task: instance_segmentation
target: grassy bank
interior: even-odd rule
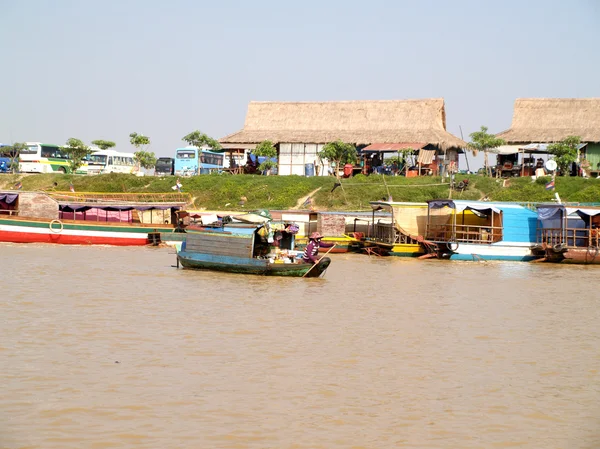
[[[194,199],[193,207],[197,209],[227,209],[231,210],[308,208],[302,205],[306,197],[312,193],[312,206],[318,210],[369,210],[369,201],[386,199],[391,195],[394,201],[424,201],[432,199],[449,197],[449,187],[438,177],[407,178],[376,175],[366,176],[360,175],[342,181],[342,185],[334,188],[336,181],[334,177],[322,177],[233,175],[201,175],[182,179],[183,191],[191,194]],[[90,176],[53,174],[37,175],[21,175],[0,175],[0,189],[11,190],[17,182],[21,182],[23,190],[68,191],[71,182],[77,192],[149,193],[170,192],[175,184],[176,177],[138,177],[131,175],[113,174]],[[473,175],[457,177],[457,181],[469,179],[469,187],[463,192],[451,192],[454,199],[480,200],[486,197],[491,200],[527,202],[551,201],[555,193],[544,188],[548,178],[542,178],[532,182],[531,178],[514,178],[504,181]],[[576,202],[600,202],[600,179],[568,178],[556,178],[556,189],[563,201]],[[243,209],[240,203],[242,197],[246,198]]]

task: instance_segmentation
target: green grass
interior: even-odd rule
[[[181,178],[184,192],[189,192],[194,199],[193,208],[241,210],[260,209],[287,209],[295,207],[302,198],[319,189],[313,197],[312,205],[318,210],[370,210],[369,201],[387,199],[391,195],[394,201],[422,202],[427,200],[449,197],[449,187],[438,177],[409,178],[374,175],[369,176],[359,175],[342,181],[342,186],[333,190],[336,180],[332,177],[272,176],[244,175],[219,175],[215,174]],[[68,191],[72,182],[77,192],[140,193],[171,192],[176,180],[174,176],[160,177],[140,177],[122,174],[111,174],[91,176],[53,174],[33,175],[0,175],[0,189],[10,190],[20,179],[25,190]],[[505,181],[475,175],[459,176],[456,181],[469,179],[469,188],[463,192],[452,191],[452,199],[479,200],[485,198],[500,201],[531,202],[552,201],[555,192],[544,189],[550,178],[541,178],[534,182],[529,178],[512,178]],[[570,202],[600,202],[600,179],[569,178],[556,178],[556,188],[562,200]],[[244,208],[240,203],[241,197],[246,197]]]

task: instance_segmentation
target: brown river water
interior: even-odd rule
[[[600,448],[600,267],[575,267],[520,263],[425,261],[336,254],[324,279],[283,279],[175,269],[174,249],[0,244],[0,266],[2,275],[0,329],[0,448],[354,448]]]

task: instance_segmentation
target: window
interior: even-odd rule
[[[21,154],[37,154],[38,150],[39,147],[36,145],[30,145],[20,151]]]
[[[177,152],[177,158],[180,159],[195,159],[196,157],[196,152],[193,150],[189,151],[181,151]]]

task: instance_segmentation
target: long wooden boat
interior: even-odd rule
[[[331,262],[330,258],[323,256],[316,265],[304,262],[298,257],[301,253],[294,251],[294,235],[283,230],[278,231],[281,237],[278,241],[278,246],[274,246],[275,240],[270,242],[269,233],[269,223],[259,224],[248,224],[232,223],[219,228],[207,228],[188,233],[177,254],[177,261],[183,268],[205,270],[213,270],[234,273],[276,276],[301,277],[319,277],[323,276]]]
[[[335,243],[336,246],[331,249],[323,247],[319,248],[319,252],[324,253],[324,252],[339,253],[358,252],[365,244],[359,239],[349,235],[343,235],[341,236],[324,236],[322,241],[326,243]],[[304,251],[308,241],[307,237],[304,237],[296,239],[296,248],[299,250]]]
[[[372,228],[372,234],[368,241],[379,249],[379,254],[401,257],[418,257],[425,254],[425,250],[418,237],[424,235],[427,212],[427,203],[394,202],[375,201],[370,203],[373,211]],[[388,217],[376,219],[375,212],[388,212]]]
[[[584,206],[570,206],[559,204],[548,204],[537,206],[537,242],[533,250],[536,255],[542,257],[541,261],[548,262],[570,264],[600,264],[600,207]]]
[[[429,200],[428,205],[427,230],[424,241],[428,253],[439,258],[455,260],[498,260],[529,261],[539,258],[532,251],[536,237],[536,213],[522,205],[514,203],[451,200]]]
[[[174,234],[177,222],[177,214],[189,201],[186,196],[178,193],[154,194],[99,194],[64,192],[37,192],[5,191],[0,193],[0,242],[25,243],[39,243],[135,246],[160,243],[160,233]]]

